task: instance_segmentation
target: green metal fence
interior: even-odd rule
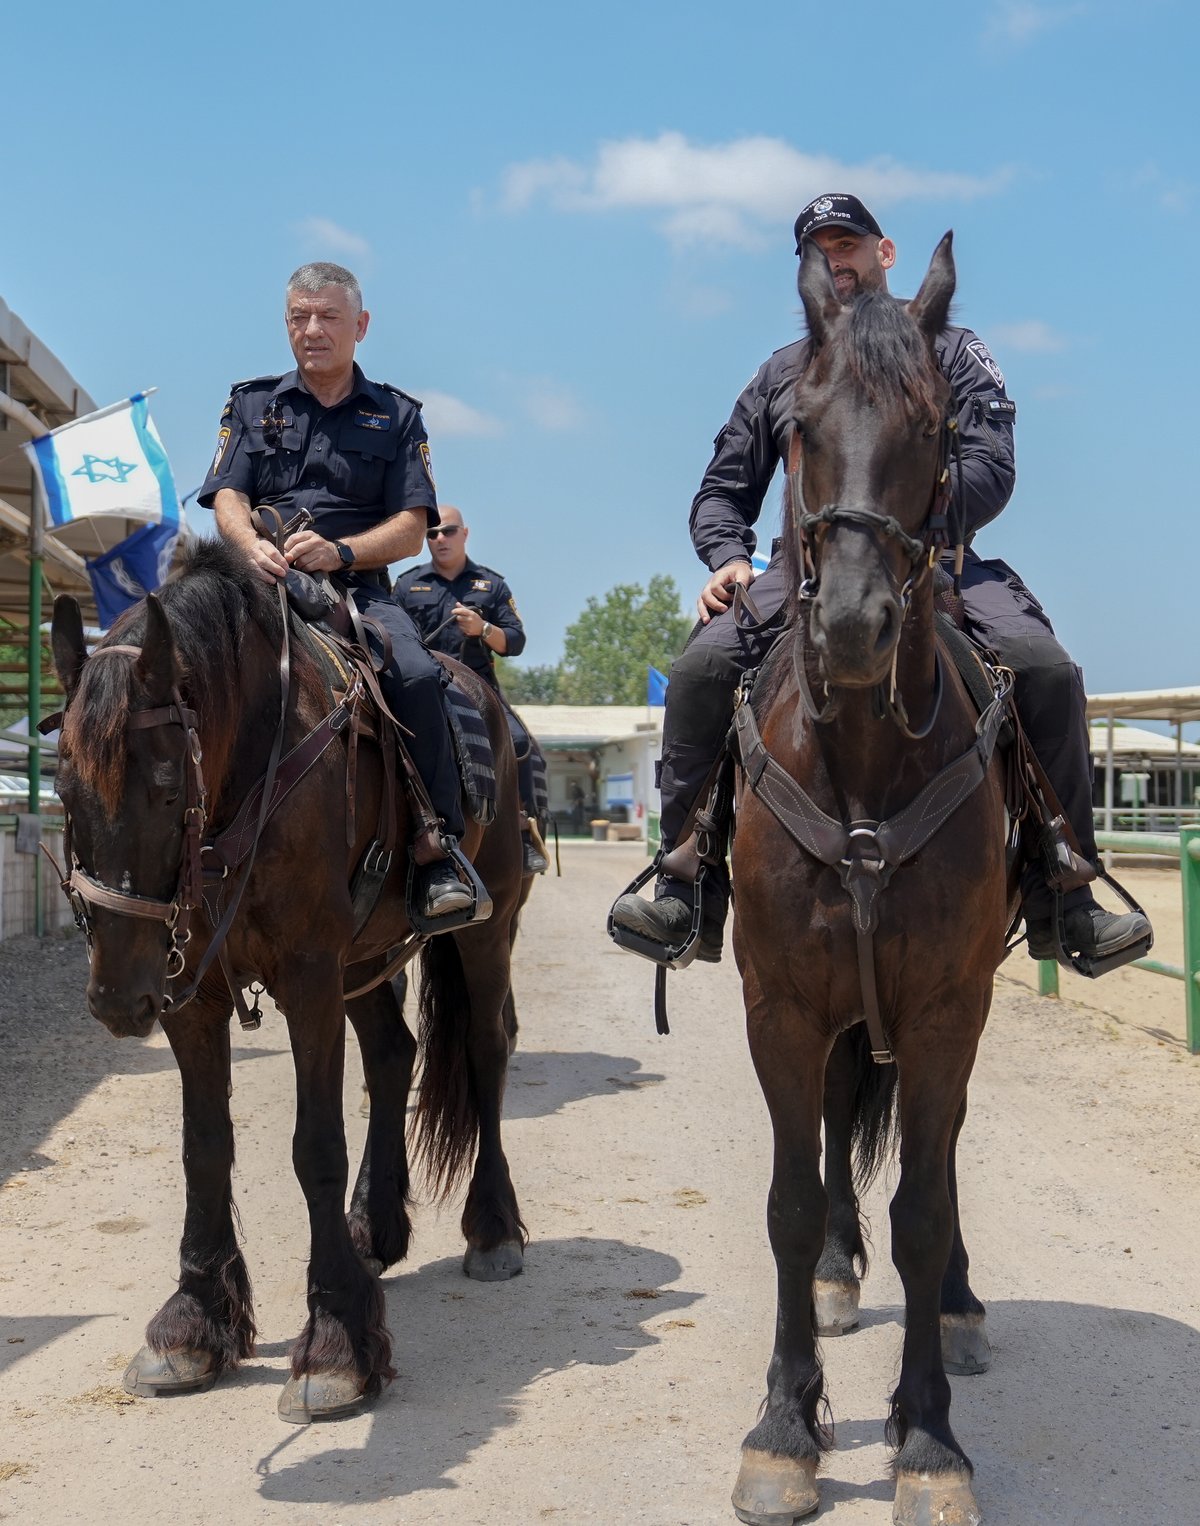
[[[1136,960],[1133,967],[1185,982],[1186,1042],[1190,1053],[1200,1055],[1200,825],[1181,828],[1178,834],[1126,832],[1097,832],[1096,840],[1099,848],[1118,853],[1168,857],[1177,860],[1180,867],[1184,949],[1182,967],[1152,958]],[[1039,965],[1039,994],[1058,995],[1058,965],[1052,961],[1041,961]]]

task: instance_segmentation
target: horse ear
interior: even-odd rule
[[[942,238],[933,254],[928,271],[916,296],[908,304],[908,311],[927,338],[932,341],[945,327],[956,286],[956,270],[952,252],[953,231],[949,230]]]
[[[51,630],[51,644],[56,669],[68,700],[77,686],[83,665],[87,658],[87,650],[80,607],[77,601],[69,595],[60,595],[55,599]]]
[[[824,344],[834,322],[843,312],[828,260],[823,250],[809,237],[803,242],[798,278],[798,289],[805,310],[810,336],[818,347]]]
[[[167,618],[158,599],[151,593],[146,596],[146,631],[140,655],[135,666],[136,675],[154,701],[161,704],[169,700],[179,682],[180,672],[171,631]]]

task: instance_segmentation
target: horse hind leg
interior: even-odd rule
[[[128,1392],[147,1397],[208,1390],[220,1375],[253,1354],[256,1336],[250,1279],[239,1246],[231,1186],[234,1145],[228,1098],[229,1058],[228,1010],[206,1008],[200,999],[181,1016],[162,1020],[180,1069],[183,1105],[183,1156],[186,1186],[186,1204],[178,1289],[148,1323],[145,1343],[124,1372],[124,1386]]]
[[[964,1095],[951,1138],[948,1163],[948,1182],[953,1211],[954,1226],[951,1253],[941,1288],[940,1317],[942,1357],[946,1372],[953,1375],[976,1375],[987,1371],[991,1364],[992,1352],[986,1329],[986,1309],[971,1289],[968,1278],[969,1260],[961,1230],[956,1165],[956,1148],[967,1111],[967,1099]]]
[[[367,1138],[347,1217],[352,1241],[366,1269],[376,1275],[405,1258],[410,1243],[409,1172],[405,1136],[407,1104],[417,1044],[406,1024],[392,984],[386,982],[348,1004],[348,1014],[358,1039],[371,1106]]]

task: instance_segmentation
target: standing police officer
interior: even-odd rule
[[[779,350],[762,366],[739,398],[722,432],[689,515],[693,545],[712,573],[698,600],[699,624],[672,668],[665,712],[661,772],[663,849],[672,848],[729,728],[735,685],[743,672],[760,664],[775,637],[786,590],[781,555],[777,547],[766,571],[754,581],[753,601],[770,630],[738,627],[730,610],[736,586],[750,584],[757,518],[779,461],[788,457],[795,382],[809,364],[811,346],[807,338]],[[1082,674],[1058,641],[1042,608],[1015,572],[1000,560],[984,561],[968,549],[962,583],[968,631],[1017,674],[1015,702],[1026,733],[1061,803],[1085,857],[1095,862],[1090,749]],[[1005,395],[1002,373],[984,343],[969,330],[948,325],[935,343],[936,359],[957,403],[965,520],[968,538],[1001,513],[1015,483],[1013,428],[1016,407]],[[805,206],[795,224],[797,255],[808,237],[827,257],[840,300],[849,305],[861,289],[885,290],[897,251],[866,207],[854,196],[830,193]],[[1090,959],[1110,957],[1139,944],[1151,931],[1145,916],[1108,914],[1084,887],[1063,897],[1068,947]],[[653,904],[627,893],[613,905],[614,922],[664,945],[679,945],[691,927],[694,889],[684,882],[660,875]],[[1051,895],[1038,868],[1030,867],[1022,884],[1030,953],[1036,958],[1055,958]],[[707,907],[697,958],[719,961],[728,892],[727,878]]]
[[[389,596],[387,565],[417,552],[427,525],[436,523],[438,514],[427,439],[417,402],[398,389],[368,381],[353,358],[370,322],[356,277],[340,265],[318,262],[298,268],[287,284],[285,318],[296,370],[236,384],[222,414],[216,455],[197,501],[214,509],[218,531],[241,548],[267,584],[285,577],[290,569],[330,574],[360,611],[385,628],[393,656],[379,677],[386,703],[410,730],[409,750],[447,837],[459,838],[464,830],[459,785],[443,703],[441,668],[423,647],[410,620]],[[436,828],[419,833],[414,845],[422,912],[431,918],[466,909],[473,899],[448,859]],[[282,552],[254,531],[250,512],[261,505],[274,507],[285,521],[307,508],[314,523],[288,537]]]
[[[522,722],[504,699],[495,674],[494,655],[519,656],[527,639],[510,590],[503,576],[467,556],[469,530],[456,506],[442,505],[438,525],[426,531],[432,562],[399,575],[394,588],[394,597],[411,616],[426,645],[468,666],[495,690],[504,705],[518,759],[518,783],[523,808],[530,822],[537,819],[532,770],[533,742]],[[550,865],[527,829],[522,833],[525,874],[544,873]]]

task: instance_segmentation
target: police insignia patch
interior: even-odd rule
[[[211,470],[215,473],[218,469],[232,432],[228,426],[222,426],[219,431],[218,440]]]
[[[472,580],[471,587],[473,591],[489,592],[492,586],[490,581],[481,579]]]
[[[419,447],[419,451],[423,467],[430,483],[436,487],[431,465],[430,449],[427,443],[422,442]]]
[[[360,427],[376,430],[387,430],[392,425],[389,415],[361,409],[355,413],[354,423]]]
[[[967,346],[968,351],[989,374],[998,386],[1004,387],[1004,377],[997,363],[984,342],[980,340],[975,340]]]
[[[825,215],[833,210],[833,202],[827,195],[816,202],[813,207],[814,213],[818,215]]]

